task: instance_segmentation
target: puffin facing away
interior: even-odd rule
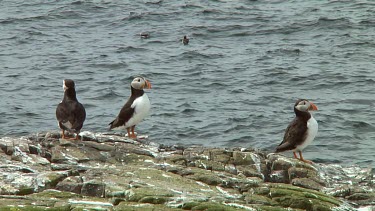
[[[289,150],[292,150],[295,158],[308,163],[312,163],[312,162],[304,159],[302,155],[302,150],[311,143],[314,139],[318,131],[318,123],[310,113],[310,111],[318,110],[317,106],[311,102],[305,99],[300,99],[296,101],[294,107],[294,111],[296,116],[286,129],[283,141],[281,143],[276,149],[276,152],[281,152]],[[300,158],[297,157],[296,152],[299,152]]]
[[[74,81],[66,78],[63,82],[64,96],[63,100],[58,105],[56,111],[56,117],[58,121],[59,126],[62,131],[62,138],[65,139],[65,132],[66,130],[72,133],[76,134],[75,140],[79,139],[78,135],[82,127],[86,117],[85,107],[80,103],[78,101],[76,97],[75,85]]]
[[[115,120],[109,123],[110,127],[109,130],[114,129],[127,129],[128,137],[132,139],[138,138],[134,132],[135,126],[143,120],[149,113],[151,105],[149,99],[147,95],[144,91],[144,89],[151,89],[151,83],[143,77],[135,77],[131,83],[131,95],[128,100],[122,108],[119,113]]]
[[[187,45],[189,42],[189,38],[187,38],[186,34],[183,38],[182,40],[181,38],[181,42],[185,45]]]

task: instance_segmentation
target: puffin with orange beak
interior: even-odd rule
[[[300,99],[296,101],[294,107],[294,111],[296,116],[286,129],[283,140],[280,145],[276,148],[276,152],[281,152],[285,151],[292,150],[295,158],[308,163],[312,163],[312,162],[303,158],[302,154],[302,150],[310,144],[314,139],[318,131],[318,123],[314,118],[309,111],[313,111],[318,110],[317,106],[313,103],[305,99]],[[300,158],[297,157],[296,152],[299,152]]]
[[[131,83],[131,95],[125,104],[120,111],[116,119],[109,123],[110,126],[109,130],[116,129],[126,129],[129,138],[134,139],[138,138],[134,131],[136,125],[142,121],[149,113],[151,106],[149,99],[147,95],[144,91],[144,89],[151,89],[151,83],[143,77],[135,77]]]

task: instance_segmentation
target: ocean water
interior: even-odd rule
[[[63,97],[62,80],[67,78],[75,80],[78,99],[86,108],[87,118],[82,131],[107,132],[108,125],[116,116],[130,94],[130,82],[134,76],[143,75],[151,81],[153,89],[146,91],[152,103],[152,114],[135,128],[138,133],[148,135],[151,141],[166,144],[202,145],[220,147],[254,147],[271,152],[281,142],[285,128],[294,117],[293,106],[298,97],[309,99],[319,107],[319,111],[313,113],[319,124],[319,132],[313,143],[304,150],[304,158],[322,163],[357,164],[364,167],[375,167],[375,112],[374,108],[375,86],[375,22],[373,18],[375,3],[371,1],[311,1],[243,0],[231,1],[217,0],[191,1],[137,0],[133,1],[89,0],[60,1],[46,0],[0,0],[0,137],[28,135],[42,131],[58,131],[55,115],[56,107]],[[189,45],[184,45],[179,41],[186,34],[190,39]],[[142,32],[148,32],[151,38],[143,39],[138,35]]]

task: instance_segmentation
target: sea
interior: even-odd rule
[[[314,142],[303,151],[304,157],[318,163],[335,163],[346,166],[354,165],[375,168],[375,2],[370,0],[200,0],[169,1],[162,0],[0,0],[0,137],[19,137],[46,131],[59,131],[55,115],[56,106],[63,98],[63,79],[75,80],[78,100],[86,107],[87,117],[82,130],[98,133],[108,133],[109,123],[115,118],[130,95],[130,84],[134,76],[143,76],[151,82],[153,88],[146,91],[152,105],[150,115],[136,127],[137,134],[148,135],[148,140],[167,145],[199,145],[224,148],[241,147],[251,147],[272,153],[283,138],[285,129],[295,116],[293,107],[296,100],[302,98],[310,100],[320,109],[312,114],[319,124],[319,130]],[[191,41],[185,46],[180,40],[186,35]],[[141,32],[149,34],[147,39],[140,37]],[[284,152],[286,156],[292,157],[292,152]]]

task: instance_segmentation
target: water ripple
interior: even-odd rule
[[[0,23],[2,27],[0,37],[0,90],[2,98],[0,102],[0,135],[23,135],[40,130],[57,130],[54,112],[62,97],[62,79],[70,78],[76,81],[78,99],[85,105],[88,116],[83,130],[107,131],[107,125],[117,114],[130,94],[130,82],[134,76],[141,75],[149,79],[153,85],[152,89],[146,91],[152,103],[151,115],[137,126],[138,133],[148,134],[151,140],[165,144],[182,143],[186,145],[193,145],[257,147],[271,152],[280,143],[285,129],[294,116],[293,105],[297,98],[307,98],[316,103],[320,110],[313,114],[319,123],[319,132],[312,145],[306,148],[304,156],[317,162],[337,162],[374,166],[374,132],[375,121],[373,111],[375,91],[373,87],[375,74],[373,61],[375,45],[371,28],[374,2],[354,2],[331,1],[327,2],[290,1],[210,1],[168,2],[159,0],[126,2],[73,0],[52,2],[12,1],[2,2],[0,9]],[[190,39],[189,45],[183,45],[179,40],[186,34]],[[150,39],[141,39],[139,35],[142,31],[150,33]]]

